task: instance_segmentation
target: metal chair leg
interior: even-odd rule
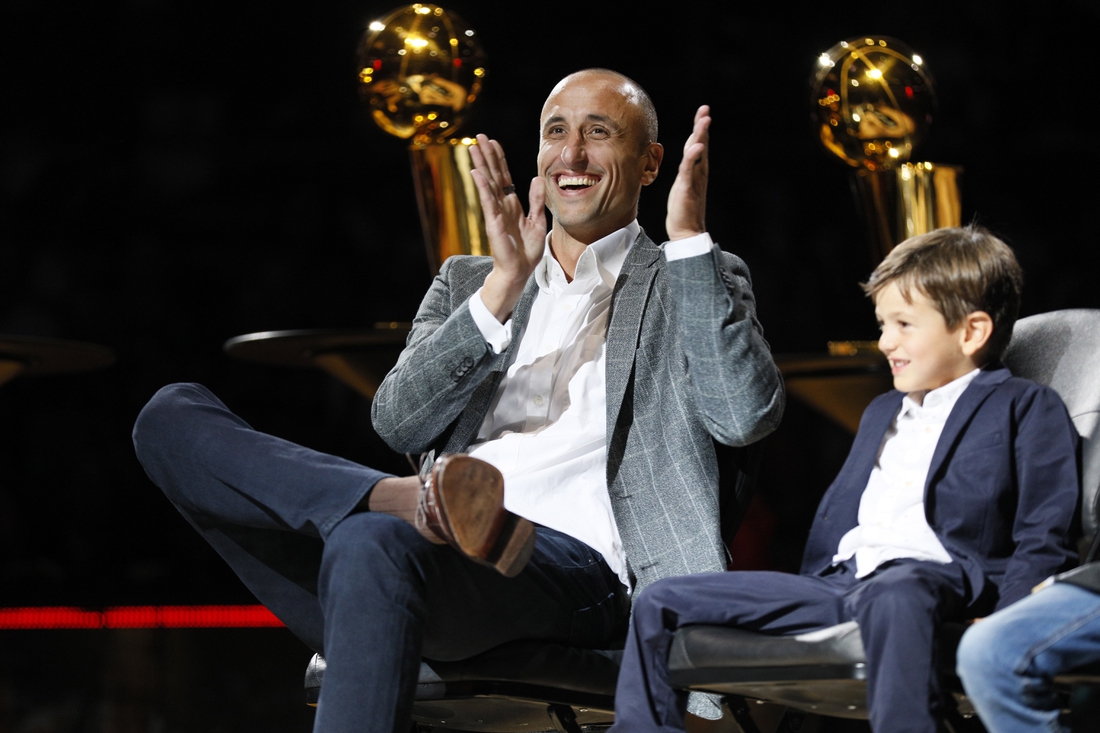
[[[760,729],[752,718],[747,704],[744,698],[739,696],[730,695],[722,698],[722,704],[728,708],[735,721],[744,733],[761,733]]]
[[[556,730],[560,733],[582,733],[582,729],[577,722],[576,714],[571,706],[560,704],[550,704],[547,708],[547,712]]]
[[[807,721],[809,714],[803,711],[792,708],[785,708],[781,718],[776,728],[775,733],[800,733]]]

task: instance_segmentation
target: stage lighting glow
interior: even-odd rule
[[[9,630],[24,629],[114,629],[137,628],[256,628],[283,627],[282,623],[263,605],[237,606],[208,606],[132,606],[110,607],[100,611],[69,607],[40,607],[0,608],[0,629]]]

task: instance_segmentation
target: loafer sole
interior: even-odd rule
[[[435,475],[438,495],[458,548],[470,558],[491,566],[507,577],[513,577],[521,571],[533,552],[536,536],[534,525],[530,521],[503,509],[504,481],[500,471],[484,461],[464,455],[448,455]]]

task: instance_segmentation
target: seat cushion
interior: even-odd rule
[[[827,628],[798,635],[783,636],[769,635],[732,628],[712,626],[686,626],[675,635],[670,655],[670,669],[675,671],[698,670],[710,668],[767,667],[798,665],[829,665],[865,663],[866,660],[857,622],[850,621]]]

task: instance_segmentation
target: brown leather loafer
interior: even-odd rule
[[[514,577],[524,568],[536,543],[534,525],[528,520],[511,513],[503,507],[504,483],[500,471],[482,460],[463,454],[447,454],[437,460],[422,487],[416,516],[417,528],[427,527],[437,536],[473,560],[491,566],[507,577]]]

